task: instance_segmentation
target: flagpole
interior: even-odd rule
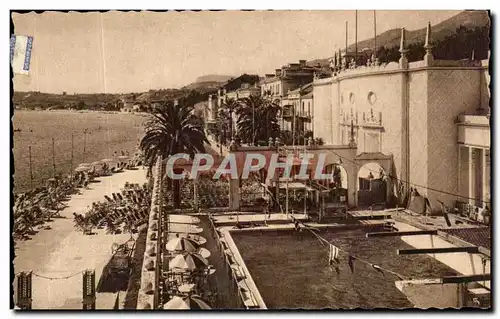
[[[355,62],[357,62],[358,48],[358,42],[357,38],[358,32],[358,10],[355,10]]]
[[[373,53],[376,58],[377,52],[377,39],[376,22],[376,10],[373,10],[374,24],[374,53]]]
[[[345,56],[347,60],[347,56],[348,42],[348,21],[346,21],[345,24]]]

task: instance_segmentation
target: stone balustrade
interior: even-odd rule
[[[158,305],[158,301],[160,270],[158,266],[161,256],[161,228],[160,219],[162,211],[162,195],[163,191],[162,186],[162,161],[160,156],[155,166],[153,173],[153,185],[152,198],[148,226],[146,242],[146,247],[141,272],[141,281],[140,290],[138,296],[137,309],[155,309]]]

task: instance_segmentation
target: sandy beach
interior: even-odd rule
[[[84,189],[80,195],[73,195],[67,203],[68,207],[60,212],[64,218],[59,218],[48,224],[53,228],[49,230],[40,230],[31,240],[18,242],[15,251],[14,267],[15,273],[22,271],[33,271],[33,291],[33,309],[82,309],[82,271],[86,269],[95,269],[97,283],[104,267],[111,257],[111,248],[114,243],[122,244],[130,238],[129,234],[110,235],[105,234],[105,230],[94,230],[97,235],[84,235],[74,229],[73,213],[84,214],[92,202],[103,201],[105,195],[110,195],[114,192],[119,192],[126,182],[142,184],[146,182],[146,171],[142,169],[130,170],[110,176],[98,178],[96,183],[91,183],[88,189]],[[113,309],[116,294],[97,294],[96,309]],[[59,278],[73,276],[67,279],[48,279],[43,277]]]

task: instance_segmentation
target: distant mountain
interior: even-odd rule
[[[198,77],[195,82],[196,83],[213,82],[217,82],[222,83],[227,81],[236,76],[223,75],[211,74],[210,75],[206,75]]]
[[[181,88],[184,90],[196,90],[207,91],[216,90],[223,82],[212,81],[200,82],[197,81],[183,87]]]

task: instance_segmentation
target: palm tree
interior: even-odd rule
[[[146,122],[145,127],[146,132],[140,143],[140,147],[144,155],[144,161],[146,166],[151,170],[159,156],[165,159],[172,155],[180,153],[187,153],[192,159],[196,153],[205,152],[205,143],[209,144],[205,134],[203,120],[194,115],[193,106],[186,104],[182,101],[176,106],[170,101],[165,103],[153,113],[150,115],[150,119]],[[175,208],[180,208],[180,185],[179,180],[173,180],[173,199]],[[174,173],[181,173],[182,169],[174,169]]]
[[[223,113],[227,114],[227,118],[229,121],[229,133],[230,139],[234,139],[233,118],[233,114],[238,110],[240,106],[240,102],[237,100],[230,98],[223,102],[222,107]]]
[[[227,132],[229,132],[230,115],[229,114],[228,110],[224,108],[220,108],[218,111],[217,122],[217,128],[219,131],[219,142],[223,144],[226,144],[228,137]]]
[[[241,139],[255,145],[256,142],[263,141],[267,142],[270,137],[278,137],[280,133],[280,129],[278,121],[278,117],[281,107],[277,104],[260,96],[252,95],[242,100],[242,106],[237,110],[238,116],[238,121],[237,125],[238,129],[238,134]]]

